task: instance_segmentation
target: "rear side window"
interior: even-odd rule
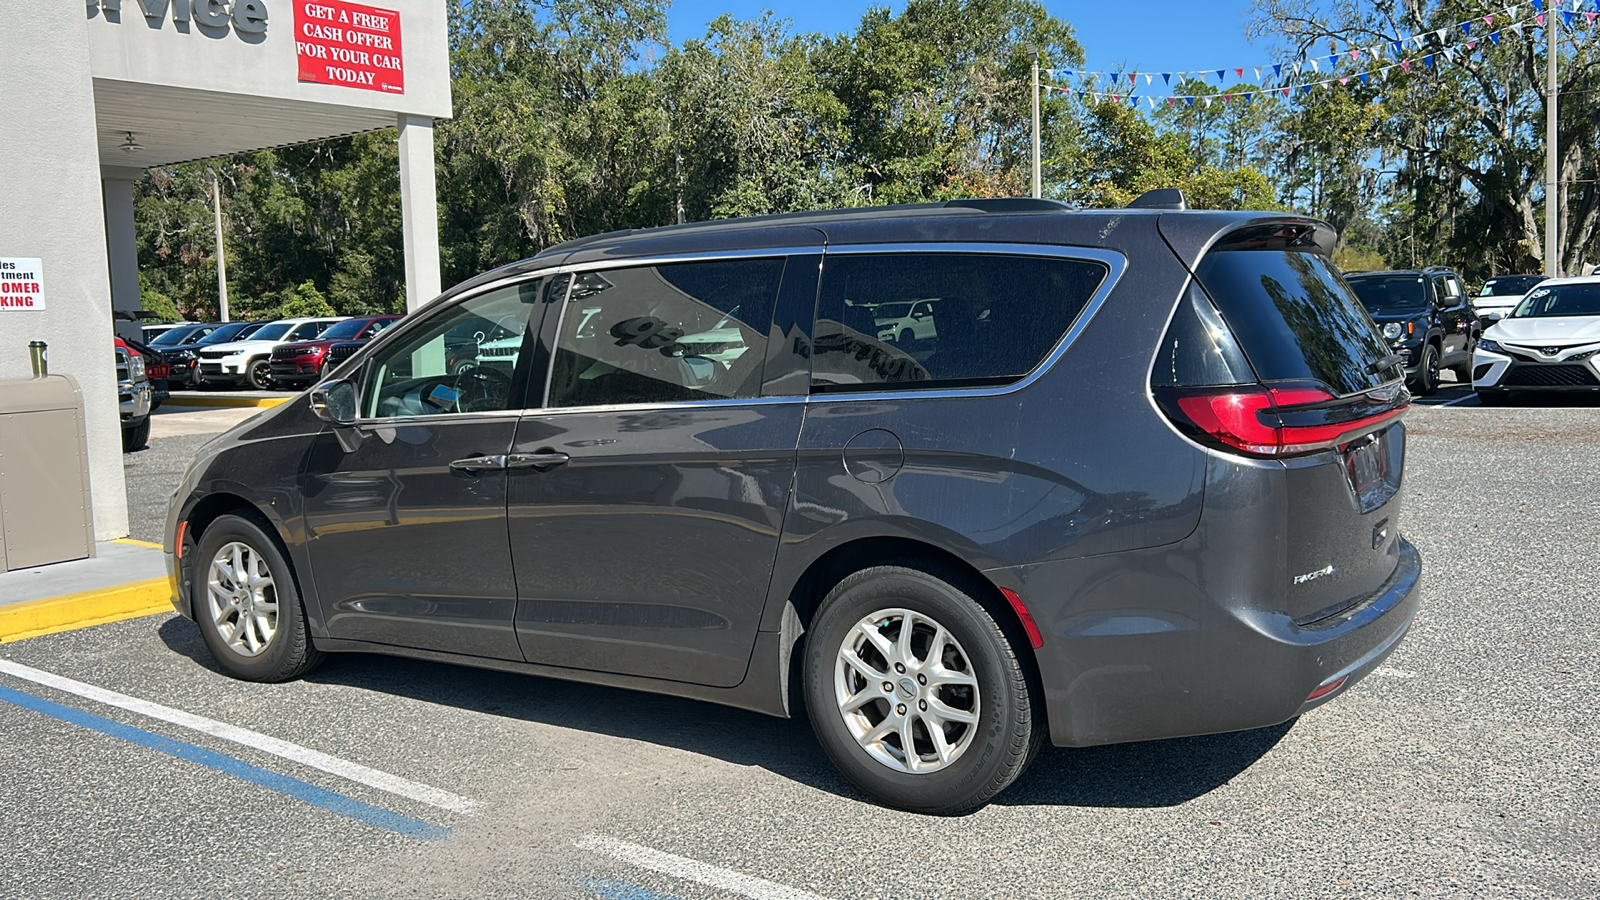
[[[550,407],[669,402],[758,397],[773,309],[785,266],[783,258],[708,261],[613,269],[578,275],[569,294],[557,339],[549,399]]]
[[[1106,265],[1089,261],[1016,255],[949,253],[888,253],[829,256],[824,266],[813,352],[813,390],[818,392],[991,385],[1012,382],[1037,367],[1059,342],[1108,274]]]
[[[1262,381],[1319,380],[1340,396],[1371,390],[1400,376],[1396,365],[1378,369],[1376,365],[1391,355],[1369,314],[1342,279],[1322,256],[1310,252],[1267,250],[1235,250],[1208,253],[1197,270],[1198,277]]]

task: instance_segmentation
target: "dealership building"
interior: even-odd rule
[[[0,302],[0,380],[30,376],[30,342],[47,342],[50,374],[69,374],[82,390],[94,539],[124,537],[128,527],[113,346],[113,311],[140,309],[133,198],[135,183],[152,167],[392,128],[398,141],[408,308],[413,308],[440,292],[433,125],[451,112],[445,4],[439,0],[383,0],[378,6],[321,0],[6,0],[0,14],[0,269],[13,275]],[[16,416],[0,416],[0,474],[28,441]],[[17,510],[5,510],[7,528],[24,527]]]

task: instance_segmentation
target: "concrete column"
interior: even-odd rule
[[[51,372],[71,375],[78,381],[84,398],[94,527],[97,539],[117,538],[129,533],[115,372],[106,219],[100,181],[100,163],[87,22],[84,11],[73,3],[5,3],[0,38],[0,85],[4,85],[6,127],[0,130],[0,166],[5,188],[0,194],[0,256],[41,259],[45,308],[0,311],[0,378],[29,376],[28,341],[41,339],[49,344]]]
[[[413,311],[441,293],[441,277],[432,118],[400,114],[398,118],[399,161],[408,311]]]
[[[114,312],[138,312],[141,308],[136,249],[133,190],[133,183],[144,175],[142,169],[131,167],[101,166],[101,172],[106,234],[107,261],[109,266],[112,307]],[[139,322],[115,319],[113,324],[118,336],[143,341]]]

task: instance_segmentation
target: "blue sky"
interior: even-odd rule
[[[1086,54],[1089,70],[1135,69],[1139,71],[1190,70],[1257,65],[1271,61],[1273,55],[1267,46],[1252,46],[1244,37],[1249,0],[1150,0],[1140,3],[1045,0],[1045,6],[1056,16],[1071,23]],[[763,7],[791,20],[795,31],[841,32],[854,30],[870,3],[866,0],[772,0],[763,4],[735,3],[730,0],[673,0],[669,15],[670,34],[674,44],[703,35],[707,23],[724,12],[747,18]],[[898,11],[904,2],[890,4]]]

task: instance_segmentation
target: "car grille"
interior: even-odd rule
[[[205,375],[220,375],[224,372],[221,364],[203,363],[200,367],[201,373]]]
[[[1500,386],[1511,387],[1600,387],[1600,382],[1586,365],[1546,364],[1542,365],[1513,365],[1500,382]]]
[[[199,352],[200,358],[208,360],[220,360],[233,354],[229,350],[203,350]]]
[[[352,344],[338,344],[331,347],[327,355],[327,365],[331,368],[353,355],[361,348],[360,344],[350,343]]]

